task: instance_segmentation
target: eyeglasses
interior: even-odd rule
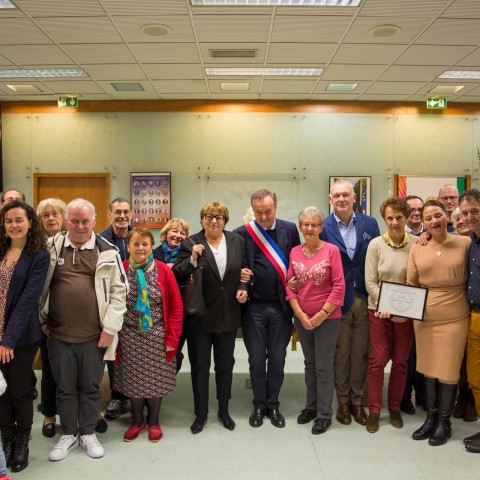
[[[204,217],[209,223],[215,219],[217,222],[221,222],[224,221],[224,217],[223,215],[219,215],[205,214]]]
[[[449,201],[453,201],[459,198],[457,197],[459,196],[442,196],[444,197],[440,197],[440,201],[441,200],[445,202]]]
[[[42,217],[44,220],[48,220],[50,217],[57,218],[61,215],[60,212],[56,211],[53,212],[49,213],[47,213],[43,214]]]
[[[320,227],[321,225],[322,224],[314,223],[301,223],[302,226],[308,229],[309,228],[316,229]]]
[[[113,214],[118,216],[122,215],[122,213],[126,216],[130,214],[131,211],[128,209],[124,209],[126,210],[116,210],[112,212]]]
[[[415,213],[416,212],[420,213],[422,209],[423,208],[411,208],[411,213]]]

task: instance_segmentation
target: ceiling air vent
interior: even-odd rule
[[[257,55],[257,49],[248,50],[228,49],[211,49],[209,50],[211,58],[255,58]]]

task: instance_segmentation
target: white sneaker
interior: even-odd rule
[[[70,435],[62,435],[57,443],[49,455],[49,461],[58,461],[64,459],[68,455],[70,451],[78,447],[79,445],[79,441],[78,436]]]
[[[88,455],[93,458],[99,458],[104,456],[104,449],[98,440],[95,434],[91,434],[89,435],[82,435],[80,438],[80,443],[81,447],[85,449]]]

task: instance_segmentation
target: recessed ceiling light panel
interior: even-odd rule
[[[323,7],[321,6],[340,7],[356,7],[360,4],[362,0],[191,0],[192,6],[296,6],[303,6],[307,7],[316,6]]]
[[[250,86],[250,82],[221,82],[220,85],[222,91],[248,91]]]
[[[83,70],[79,69],[42,69],[20,70],[8,70],[0,69],[0,78],[27,78],[50,77],[82,77],[87,75]]]
[[[11,1],[7,0],[0,0],[0,9],[15,9],[17,8]]]
[[[124,83],[111,83],[112,87],[117,91],[144,91],[144,89],[140,83],[135,82],[131,83],[127,83],[123,82]]]
[[[326,91],[339,92],[351,92],[356,88],[358,84],[356,83],[330,83],[326,89]]]
[[[396,25],[379,25],[374,27],[373,27],[369,30],[369,34],[374,37],[380,38],[384,38],[391,37],[397,34],[401,31],[401,27],[400,27]]]
[[[208,76],[319,76],[323,73],[323,68],[291,68],[287,67],[279,68],[224,68],[220,67],[218,68],[205,68],[205,71]]]
[[[480,71],[473,71],[475,70],[470,71],[450,70],[449,70],[440,75],[438,78],[443,78],[464,79],[473,79],[475,80],[480,79]]]
[[[33,85],[25,84],[9,84],[5,86],[12,90],[16,93],[29,94],[39,93],[43,92],[42,90],[37,87]]]
[[[432,94],[438,95],[442,94],[454,94],[464,88],[464,86],[460,85],[438,85],[432,89],[427,93]]]

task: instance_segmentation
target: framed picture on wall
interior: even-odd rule
[[[133,214],[132,223],[133,227],[156,228],[161,228],[171,219],[171,173],[139,173],[135,172],[130,174],[131,201]]]
[[[346,180],[352,183],[356,197],[353,208],[355,213],[360,213],[370,215],[371,207],[371,176],[364,177],[329,176],[329,182],[330,188],[337,180]],[[332,205],[330,205],[330,213],[334,212],[333,211]]]

